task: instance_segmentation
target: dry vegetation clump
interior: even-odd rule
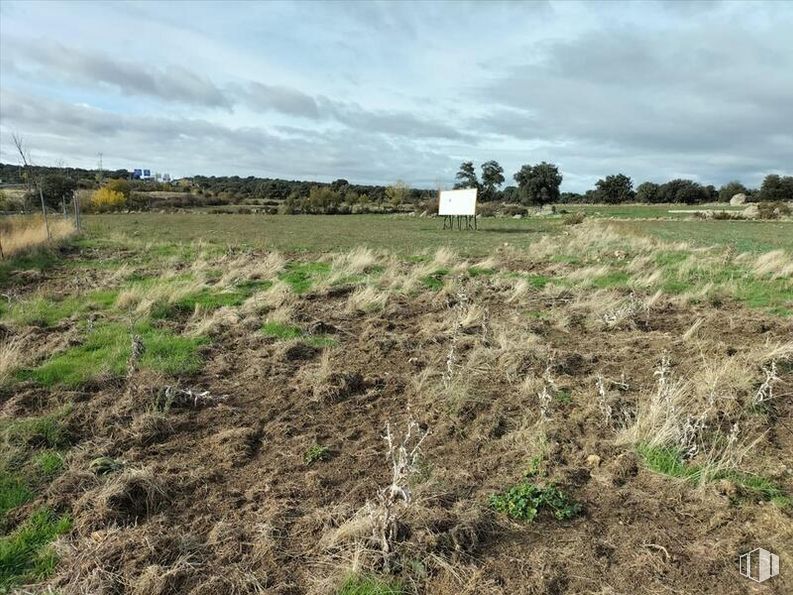
[[[87,534],[96,529],[111,524],[123,525],[136,524],[162,508],[168,501],[173,488],[162,475],[151,468],[135,469],[131,468],[110,479],[102,486],[85,494],[74,503],[75,517],[77,521],[75,527],[78,532]]]
[[[76,233],[76,229],[72,220],[59,217],[49,217],[49,225],[50,239],[47,235],[47,230],[42,216],[14,216],[5,218],[0,225],[0,237],[3,253],[6,258],[21,254],[37,247],[44,246],[49,241],[58,242],[66,239]]]
[[[230,287],[246,281],[259,280],[272,280],[286,267],[286,260],[279,252],[271,252],[264,255],[241,255],[227,263],[222,263],[224,272],[219,282],[221,286]],[[210,262],[210,266],[217,266],[217,262]]]
[[[351,313],[358,312],[374,312],[382,310],[385,306],[389,296],[388,292],[377,289],[371,286],[365,286],[359,288],[349,296],[346,306],[346,310]]]
[[[22,343],[19,338],[11,336],[6,336],[0,342],[0,385],[4,384],[10,377],[12,373],[21,367],[23,359],[22,347]]]

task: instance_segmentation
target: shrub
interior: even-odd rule
[[[564,216],[562,220],[564,225],[577,225],[583,222],[585,218],[585,214],[583,212],[579,211]]]
[[[477,212],[480,217],[493,217],[497,214],[499,206],[497,203],[490,202],[488,203],[481,203],[477,205]]]
[[[762,219],[776,219],[782,216],[788,216],[792,213],[790,207],[782,201],[776,201],[774,202],[766,201],[758,203],[758,217]]]
[[[116,192],[122,194],[125,200],[130,199],[131,195],[132,187],[129,181],[124,179],[111,179],[106,183],[104,187],[111,191]]]
[[[111,189],[106,186],[95,191],[92,195],[90,201],[91,208],[99,212],[117,210],[123,208],[127,200],[122,193]]]
[[[506,216],[510,216],[519,215],[526,216],[528,212],[527,208],[519,205],[505,205],[502,210],[503,214]]]

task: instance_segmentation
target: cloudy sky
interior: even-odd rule
[[[450,184],[460,161],[497,159],[510,177],[523,163],[556,162],[564,174],[563,190],[584,191],[602,176],[623,171],[637,182],[684,177],[718,185],[735,178],[756,186],[766,173],[793,173],[793,2],[555,3],[362,2],[284,3],[40,3],[3,1],[0,5],[0,161],[16,162],[10,134],[23,134],[37,163],[95,167],[101,151],[106,169],[144,167],[174,175],[251,175],[327,181],[342,177],[358,183],[390,183],[399,178],[421,187]]]

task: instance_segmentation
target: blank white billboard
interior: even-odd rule
[[[446,215],[459,216],[474,216],[476,212],[477,189],[467,189],[440,191],[439,208],[438,214],[442,216]]]

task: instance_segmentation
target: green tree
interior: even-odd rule
[[[645,182],[636,187],[635,199],[637,202],[644,203],[655,203],[660,202],[659,197],[659,193],[660,185],[652,182]]]
[[[657,202],[666,203],[681,203],[692,204],[706,202],[710,199],[710,195],[706,189],[698,183],[691,180],[681,179],[674,179],[660,186],[657,195]]]
[[[393,184],[385,189],[385,194],[386,198],[392,205],[397,206],[406,202],[410,194],[410,188],[403,180],[398,180]]]
[[[483,193],[482,200],[487,201],[495,200],[498,188],[503,184],[505,180],[503,167],[496,161],[490,160],[481,165],[482,174],[481,175],[481,184]]]
[[[454,185],[454,189],[477,188],[477,190],[480,186],[474,166],[472,161],[461,162],[460,167],[455,177],[458,181]]]
[[[777,201],[793,201],[793,176],[780,176],[775,174],[771,174],[766,176],[761,186],[758,198],[762,201],[776,202]]]
[[[635,199],[635,195],[631,178],[621,173],[608,176],[604,179],[601,179],[596,182],[596,200],[603,203],[612,204],[631,202]]]
[[[718,200],[721,202],[729,202],[732,197],[736,194],[742,193],[748,196],[749,191],[740,181],[734,180],[722,185],[718,192]]]
[[[563,177],[556,165],[544,161],[537,165],[523,165],[520,170],[513,176],[518,185],[519,200],[524,204],[546,204],[558,202],[560,197],[560,187]]]
[[[506,186],[502,192],[502,200],[506,203],[515,203],[520,201],[518,187],[511,185]]]
[[[44,176],[41,181],[41,189],[46,205],[54,209],[60,209],[64,203],[68,204],[72,201],[77,185],[75,181],[71,178],[59,173],[52,173]]]

